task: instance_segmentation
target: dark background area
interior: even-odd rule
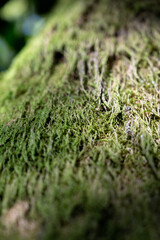
[[[14,57],[23,47],[28,39],[32,36],[37,34],[42,29],[45,22],[45,16],[56,4],[58,0],[4,0],[0,0],[0,71],[6,70],[9,66],[11,62]]]

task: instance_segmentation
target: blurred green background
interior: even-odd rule
[[[30,37],[35,35],[39,33],[43,28],[45,21],[45,16],[54,6],[58,2],[55,0],[0,0],[0,71],[3,71],[7,69],[15,55],[20,51]]]

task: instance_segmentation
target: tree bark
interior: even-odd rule
[[[9,239],[13,239],[13,232],[19,235],[21,240],[25,237],[44,239],[105,239],[109,240],[118,239],[159,239],[159,202],[160,198],[159,185],[160,172],[159,165],[160,156],[159,123],[160,119],[159,110],[160,103],[159,86],[159,48],[160,36],[158,28],[159,20],[151,14],[147,17],[144,10],[137,15],[135,11],[130,11],[123,2],[99,1],[68,1],[64,0],[59,3],[54,11],[48,18],[45,28],[40,35],[30,40],[27,45],[16,58],[8,71],[0,75],[0,187],[1,201],[0,205],[2,226],[0,232],[4,239],[8,235]]]

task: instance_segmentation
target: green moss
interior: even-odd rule
[[[116,7],[105,1],[101,1],[87,4],[79,1],[69,5],[68,11],[66,0],[64,5],[59,4],[53,15],[49,16],[45,30],[37,37],[31,40],[15,60],[9,70],[1,76],[0,85],[0,112],[1,116],[0,129],[0,211],[2,216],[9,209],[20,199],[28,201],[31,205],[26,217],[29,221],[33,220],[39,224],[35,235],[44,239],[158,239],[159,199],[159,181],[160,173],[159,162],[160,158],[159,125],[160,121],[159,108],[159,62],[158,57],[160,36],[158,30],[157,21],[151,18],[142,23],[122,5]],[[1,234],[7,236],[1,226]],[[17,224],[13,227],[19,231]],[[20,240],[25,237],[20,234]],[[32,234],[28,232],[30,240]],[[121,14],[123,18],[119,21]]]

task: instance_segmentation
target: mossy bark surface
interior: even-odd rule
[[[160,105],[160,60],[160,41],[159,22],[152,10],[147,17],[136,2],[133,11],[128,10],[126,2],[121,3],[106,1],[64,1],[59,2],[56,8],[50,15],[44,31],[38,36],[31,40],[16,58],[8,71],[0,76],[0,206],[1,222],[0,235],[5,239],[18,239],[41,239],[130,240],[159,240],[160,234],[159,226],[160,214]]]

